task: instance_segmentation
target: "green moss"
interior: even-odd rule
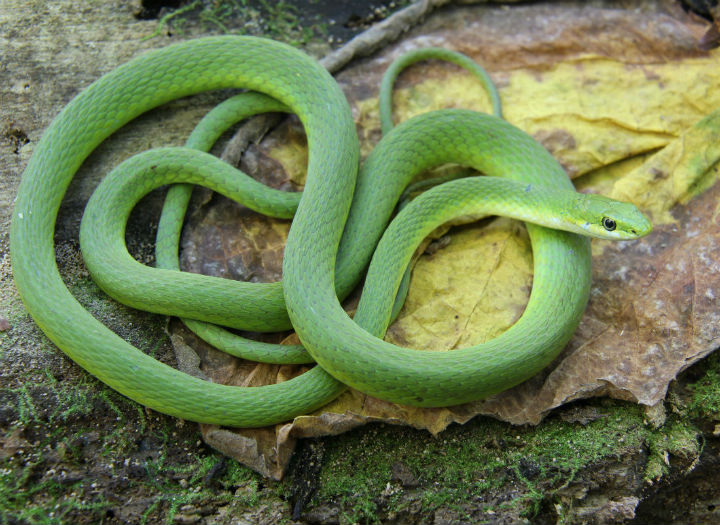
[[[147,411],[85,375],[71,381],[61,381],[47,368],[42,381],[35,377],[22,382],[16,388],[0,388],[0,400],[4,404],[4,422],[0,439],[9,455],[0,457],[0,523],[56,524],[77,522],[80,518],[100,523],[107,514],[117,508],[117,500],[107,499],[107,490],[98,491],[95,486],[117,486],[125,493],[136,493],[151,501],[139,514],[145,523],[171,523],[184,506],[210,501],[215,505],[226,505],[239,511],[253,507],[260,498],[260,477],[249,469],[227,460],[218,453],[203,447],[195,425],[180,425],[178,420]]]
[[[579,471],[610,456],[619,456],[623,453],[641,447],[652,431],[642,424],[643,418],[642,410],[636,406],[610,402],[601,418],[585,426],[569,423],[552,418],[535,428],[518,427],[481,417],[464,426],[453,426],[436,438],[405,429],[373,427],[345,435],[330,442],[320,482],[320,488],[314,499],[314,505],[332,502],[344,508],[343,522],[377,522],[380,503],[388,508],[394,504],[401,505],[403,488],[392,476],[393,464],[402,463],[409,469],[423,488],[420,500],[424,511],[454,507],[460,512],[467,507],[478,508],[478,502],[487,501],[486,511],[494,505],[516,509],[518,514],[532,516],[538,512],[541,502],[572,481]],[[485,498],[494,492],[505,492],[506,498]]]
[[[649,484],[657,481],[669,472],[671,464],[670,457],[674,456],[693,461],[699,457],[701,449],[698,439],[700,434],[698,430],[687,422],[676,421],[667,425],[660,431],[651,433],[646,442],[650,454],[645,469],[644,478]]]
[[[720,352],[715,352],[707,360],[708,369],[704,376],[696,382],[688,385],[688,389],[691,391],[692,395],[690,402],[688,403],[687,410],[692,417],[707,418],[716,421],[720,421]]]
[[[242,513],[255,506],[261,498],[266,503],[273,498],[262,494],[260,476],[202,445],[197,426],[147,410],[107,387],[60,356],[61,352],[40,334],[15,293],[3,296],[4,314],[12,328],[0,334],[0,355],[13,367],[6,367],[0,392],[0,525],[15,523],[41,524],[103,522],[115,512],[130,512],[135,521],[141,518],[145,523],[171,523],[178,514],[190,512],[184,505],[226,505],[229,513]],[[164,328],[165,318],[141,313],[125,307],[106,297],[81,269],[74,253],[67,252],[62,258],[66,284],[81,303],[117,333],[150,354],[169,355],[170,347]],[[130,511],[122,508],[131,501],[142,501]],[[43,354],[28,357],[29,344]]]
[[[325,39],[327,35],[327,24],[319,17],[309,21],[301,19],[299,8],[285,0],[278,1],[256,0],[257,7],[250,6],[245,0],[221,0],[210,2],[195,0],[162,16],[155,30],[148,38],[160,35],[163,31],[183,35],[191,29],[199,31],[203,34],[243,34],[267,37],[282,41],[297,47],[306,45],[315,40]]]
[[[31,481],[33,468],[39,463],[27,463],[19,474],[13,470],[4,468],[0,472],[0,523],[57,524],[65,523],[66,517],[72,513],[90,515],[95,514],[102,515],[109,503],[100,495],[93,501],[88,501],[78,495],[78,490],[82,487],[83,483],[76,483],[69,485],[52,480],[33,484]],[[42,501],[41,505],[34,504],[35,501]]]

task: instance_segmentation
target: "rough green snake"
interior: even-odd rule
[[[569,179],[554,158],[529,136],[499,118],[465,110],[436,111],[406,121],[387,134],[358,171],[359,146],[348,102],[330,75],[313,60],[289,46],[263,39],[230,36],[193,40],[145,54],[105,75],[73,99],[52,123],[34,150],[20,185],[11,226],[11,254],[15,282],[29,312],[49,338],[73,360],[114,389],[153,409],[186,419],[238,427],[264,426],[315,410],[335,397],[348,385],[387,400],[421,406],[445,406],[479,399],[520,383],[546,366],[559,352],[577,327],[588,297],[590,281],[590,249],[587,234],[628,240],[648,233],[652,226],[633,205],[575,193]],[[59,276],[54,257],[53,232],[59,206],[71,179],[86,157],[107,137],[135,117],[170,100],[208,90],[240,87],[264,93],[298,115],[305,127],[309,146],[308,178],[301,200],[276,191],[257,201],[254,184],[208,154],[188,148],[164,148],[130,158],[111,172],[92,197],[86,212],[97,224],[80,232],[86,264],[101,287],[132,305],[156,312],[252,330],[275,330],[293,327],[318,366],[286,383],[254,388],[226,386],[197,379],[161,363],[121,339],[95,319],[72,297]],[[475,347],[447,352],[424,352],[393,346],[381,340],[389,320],[397,288],[419,238],[451,217],[500,213],[538,224],[527,224],[534,253],[534,285],[527,308],[517,323],[499,337]],[[152,188],[172,182],[198,182],[242,201],[246,205],[279,216],[290,216],[297,204],[284,255],[282,283],[254,285],[140,265],[129,256],[122,240],[125,220],[134,203]],[[383,235],[399,196],[416,173],[448,161],[469,166],[492,176],[457,180],[430,190],[406,207]],[[338,303],[358,282],[372,256],[360,305],[353,321]]]

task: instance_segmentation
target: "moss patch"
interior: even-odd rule
[[[286,43],[295,47],[316,48],[317,54],[324,54],[328,49],[328,29],[327,24],[321,16],[306,17],[295,4],[286,1],[272,2],[264,0],[249,3],[244,0],[221,0],[210,2],[199,0],[192,0],[177,8],[163,14],[158,20],[156,29],[145,38],[153,38],[162,34],[184,36],[219,34],[231,34],[269,37]]]
[[[231,0],[222,0],[214,2],[205,2],[201,0],[193,0],[178,8],[167,13],[160,17],[156,29],[149,37],[157,36],[163,33],[181,35],[192,34],[198,31],[203,34],[242,34],[268,37],[285,42],[296,47],[305,46],[314,41],[327,39],[327,24],[319,15],[313,18],[301,17],[301,12],[297,6],[286,1],[272,2],[260,0],[252,5],[245,1]]]
[[[707,359],[707,373],[697,381],[688,385],[691,394],[691,398],[687,408],[690,414],[695,417],[707,418],[716,421],[720,421],[720,353],[716,352]]]
[[[282,505],[273,491],[263,495],[261,477],[249,469],[229,460],[203,444],[197,426],[147,410],[98,382],[68,360],[44,337],[40,337],[16,294],[3,295],[4,312],[12,328],[0,333],[0,354],[4,365],[3,380],[0,389],[0,524],[121,523],[190,523],[208,514],[234,516],[255,511],[259,502]],[[64,244],[58,251],[61,270],[71,291],[93,314],[126,339],[162,361],[173,360],[162,319],[126,308],[107,298],[82,270],[77,251],[72,244]]]
[[[667,431],[664,427],[655,431],[644,425],[642,409],[633,405],[611,402],[598,403],[597,419],[584,426],[554,417],[536,428],[517,427],[482,417],[464,426],[454,426],[437,437],[411,430],[377,426],[357,431],[329,441],[319,489],[312,502],[312,506],[336,505],[341,508],[341,523],[376,522],[415,507],[428,516],[441,507],[453,509],[459,519],[491,519],[494,513],[514,509],[519,517],[531,517],[539,514],[543,501],[551,501],[556,492],[568,486],[581,471],[609,458],[618,458],[633,451],[642,450],[644,445]]]
[[[259,476],[202,445],[196,426],[150,412],[91,379],[77,379],[67,382],[47,369],[44,383],[28,382],[18,387],[0,389],[0,397],[3,406],[0,456],[0,523],[27,523],[31,524],[119,522],[172,523],[177,515],[203,514],[203,505],[211,503],[212,514],[220,507],[237,512],[252,508],[259,499]]]

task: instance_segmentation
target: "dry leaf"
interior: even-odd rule
[[[582,324],[564,352],[545,372],[508,391],[476,403],[441,409],[417,409],[384,402],[350,390],[316,413],[273,428],[233,431],[203,425],[203,435],[210,444],[270,477],[281,477],[296,438],[340,433],[367,422],[380,421],[408,425],[438,433],[452,422],[464,422],[478,414],[489,414],[512,423],[538,423],[549,410],[571,400],[602,394],[654,406],[677,373],[713,350],[720,342],[720,322],[716,297],[720,296],[720,190],[714,165],[719,154],[720,117],[709,114],[720,104],[720,52],[700,52],[695,46],[698,27],[680,11],[661,4],[645,11],[592,8],[581,3],[511,8],[457,7],[436,14],[391,49],[345,70],[338,78],[353,106],[364,155],[380,140],[376,95],[381,76],[390,61],[407,49],[432,45],[463,51],[487,67],[499,86],[507,119],[535,136],[561,161],[581,189],[631,200],[652,215],[657,228],[651,236],[632,243],[593,242],[593,292]],[[387,339],[402,345],[438,350],[467,346],[494,337],[520,317],[531,285],[532,257],[523,226],[503,218],[449,230],[449,245],[418,260],[407,303],[398,321],[389,330]],[[257,217],[218,197],[195,216],[184,242],[184,261],[194,270],[253,280],[273,280],[278,277],[287,223]],[[401,76],[395,97],[396,120],[440,107],[463,107],[486,111],[490,105],[475,80],[452,65],[432,63],[417,65]],[[183,343],[199,347],[202,372],[216,381],[232,384],[262,384],[292,377],[299,369],[243,363],[186,338]],[[275,132],[253,158],[284,178],[302,183],[306,158],[304,139],[295,122]]]

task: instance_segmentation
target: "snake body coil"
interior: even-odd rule
[[[423,406],[442,406],[473,400],[513,386],[538,372],[558,354],[577,326],[588,297],[590,281],[589,239],[575,234],[528,225],[534,253],[535,282],[528,306],[520,320],[500,337],[476,347],[443,353],[428,353],[396,347],[382,341],[398,284],[419,235],[455,214],[502,212],[549,226],[561,226],[580,233],[602,233],[601,221],[610,217],[620,236],[633,228],[638,236],[648,232],[649,224],[633,207],[610,201],[590,202],[574,193],[571,182],[556,161],[529,136],[500,119],[468,111],[450,110],[419,116],[393,129],[364,163],[356,183],[359,149],[350,109],[339,87],[325,70],[301,52],[276,42],[249,37],[218,37],[190,41],[148,53],[107,74],[78,95],[53,122],[37,146],[21,182],[10,229],[14,280],[29,312],[52,341],[81,366],[119,392],[155,410],[190,420],[240,427],[261,426],[284,421],[322,406],[349,386],[392,401]],[[252,183],[233,181],[232,171],[200,152],[174,147],[127,160],[112,172],[91,199],[86,214],[95,218],[97,227],[83,227],[83,249],[89,269],[101,287],[141,308],[251,330],[278,330],[293,325],[307,351],[320,365],[290,381],[252,389],[208,383],[166,366],[128,344],[96,320],[72,297],[60,278],[54,258],[53,231],[60,203],[71,179],[85,158],[106,138],[136,116],[171,100],[210,89],[243,88],[265,93],[297,114],[305,127],[309,146],[308,178],[285,247],[282,284],[251,285],[139,265],[128,256],[122,238],[125,219],[135,202],[152,188],[170,182],[199,182],[252,203]],[[420,171],[447,162],[461,163],[510,180],[493,189],[457,181],[427,193],[386,233],[368,274],[368,283],[354,323],[337,301],[358,281],[405,185]],[[279,194],[266,211],[287,216],[298,202]],[[499,194],[513,188],[527,197],[523,203],[500,204]],[[224,180],[216,183],[198,175],[205,165]],[[112,291],[136,283],[140,292]],[[167,299],[174,294],[182,306],[181,312]],[[533,210],[546,209],[537,221],[527,204]],[[563,194],[571,199],[557,204]]]

